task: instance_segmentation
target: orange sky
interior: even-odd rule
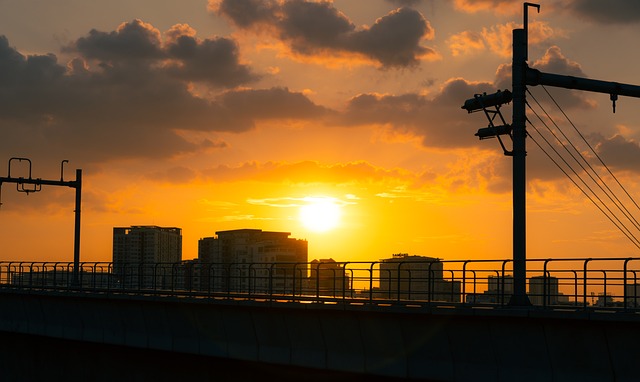
[[[58,179],[61,159],[69,159],[64,178],[73,179],[75,168],[83,168],[82,260],[111,260],[112,227],[148,224],[183,228],[183,259],[197,257],[197,240],[221,230],[247,228],[291,232],[293,238],[309,239],[309,259],[330,258],[343,261],[374,261],[400,252],[449,259],[511,257],[511,163],[495,140],[478,141],[473,134],[488,123],[482,113],[468,114],[459,107],[475,94],[510,88],[511,30],[522,25],[522,4],[510,1],[346,0],[323,2],[299,0],[151,1],[76,1],[8,0],[0,2],[0,165],[14,156],[32,158],[34,178]],[[546,72],[640,84],[635,65],[640,53],[624,45],[640,31],[640,10],[634,2],[544,1],[539,15],[530,9],[529,64]],[[588,200],[536,146],[528,140],[528,257],[638,256],[638,248]],[[1,260],[72,260],[74,191],[52,186],[27,196],[4,183],[0,216]],[[620,97],[614,115],[607,95],[547,88],[631,195],[640,199],[640,100]],[[317,233],[300,222],[300,209],[314,197],[332,200],[341,210],[336,227]],[[565,132],[578,136],[550,101],[542,88],[530,88]],[[623,202],[635,216],[639,210],[627,199]],[[544,126],[531,114],[527,114],[538,129]],[[501,109],[510,122],[511,107]]]

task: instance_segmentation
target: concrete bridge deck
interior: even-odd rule
[[[145,380],[144,374],[173,375],[172,359],[183,361],[185,379],[219,380],[225,374],[232,380],[256,380],[248,374],[288,376],[313,375],[360,380],[483,381],[636,381],[640,375],[637,362],[640,357],[640,315],[632,311],[585,309],[557,309],[496,307],[492,308],[441,304],[373,304],[344,300],[310,303],[270,300],[165,296],[154,294],[119,294],[84,291],[53,291],[3,287],[0,291],[0,332],[7,341],[3,352],[14,356],[2,357],[0,374],[52,375],[41,366],[50,357],[64,374],[78,377],[115,372],[124,361],[134,377],[122,376],[119,380]],[[233,366],[228,369],[211,365]]]

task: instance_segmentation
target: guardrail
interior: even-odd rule
[[[251,299],[306,302],[323,301],[347,301],[351,303],[467,305],[476,306],[504,306],[508,304],[513,287],[512,260],[411,260],[395,259],[375,262],[247,263],[202,263],[194,260],[177,263],[134,264],[130,263],[88,262],[80,264],[78,283],[73,282],[73,262],[0,262],[0,288],[15,288],[32,290],[81,291],[104,293],[148,294],[159,295]],[[534,307],[546,308],[640,310],[640,258],[565,258],[561,259],[528,259],[527,264],[528,295]]]

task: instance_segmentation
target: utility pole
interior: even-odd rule
[[[532,305],[526,293],[527,276],[526,259],[526,96],[526,85],[534,86],[543,85],[610,94],[610,99],[613,103],[613,112],[615,113],[616,103],[619,95],[640,98],[640,86],[547,73],[528,67],[528,7],[535,7],[540,12],[540,5],[525,2],[523,29],[513,29],[512,90],[509,94],[507,90],[490,95],[476,94],[473,99],[468,99],[462,107],[470,113],[476,111],[483,110],[489,120],[489,127],[480,129],[476,135],[481,139],[497,137],[506,155],[513,157],[513,256],[514,290],[509,305],[516,306],[527,306]],[[513,101],[513,117],[511,125],[506,124],[499,110],[500,105]],[[509,134],[513,143],[512,152],[506,149],[500,137]],[[495,115],[499,115],[504,124],[500,126],[494,126],[493,122]],[[491,111],[489,107],[496,107]]]
[[[513,29],[512,68],[512,86],[513,104],[512,109],[513,117],[512,121],[513,161],[512,173],[513,189],[512,195],[513,201],[513,266],[514,280],[513,285],[514,291],[508,304],[516,306],[526,306],[531,305],[526,292],[526,134],[526,87],[525,83],[528,55],[528,7],[536,7],[539,12],[540,5],[529,3],[524,3],[524,29]]]
[[[9,161],[7,177],[0,177],[0,191],[3,183],[15,183],[18,192],[22,192],[26,194],[33,193],[41,191],[42,185],[61,186],[75,188],[76,191],[75,200],[74,238],[74,251],[72,277],[72,286],[77,287],[80,285],[79,275],[80,267],[80,233],[82,170],[76,169],[76,181],[64,181],[64,165],[69,160],[62,160],[61,167],[60,180],[47,180],[39,178],[33,178],[31,173],[32,165],[31,160],[27,158],[12,157]],[[11,165],[12,161],[16,161],[20,162],[25,161],[28,163],[28,178],[22,177],[11,177]]]

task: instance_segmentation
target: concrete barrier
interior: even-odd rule
[[[430,381],[539,381],[543,380],[630,381],[637,379],[637,361],[640,357],[640,324],[632,315],[606,316],[560,313],[537,314],[535,310],[513,310],[480,312],[472,309],[444,310],[406,310],[391,312],[364,306],[352,306],[245,302],[167,298],[153,298],[74,294],[0,292],[0,331],[131,348],[303,368],[360,375]]]

